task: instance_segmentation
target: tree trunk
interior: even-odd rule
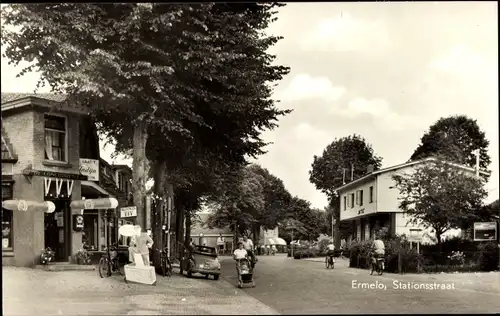
[[[152,221],[153,239],[155,247],[154,248],[162,250],[164,247],[164,232],[162,228],[165,221],[164,216],[166,190],[165,186],[166,182],[166,176],[167,168],[166,161],[155,161],[153,166],[154,170],[154,185],[153,190],[157,200],[156,201],[153,213],[151,217]],[[160,252],[154,250],[153,255],[153,260],[155,264],[155,268],[159,270],[161,269],[160,262]]]
[[[334,241],[335,249],[340,249],[341,245],[340,223],[340,212],[337,212],[336,208],[334,212],[332,215],[333,215],[335,219],[334,230],[334,234],[335,238]]]
[[[181,255],[181,244],[185,244],[184,229],[185,207],[178,201],[176,201],[176,229],[175,233],[176,245],[175,249],[178,256]]]
[[[132,188],[134,205],[136,206],[137,210],[136,224],[145,227],[145,207],[144,203],[146,192],[145,186],[147,174],[146,144],[148,136],[147,133],[147,124],[143,121],[137,121],[134,127],[133,140],[133,177]]]
[[[253,239],[254,245],[257,246],[259,244],[260,240],[260,225],[258,224],[254,224],[253,226],[252,224],[252,229]]]
[[[190,212],[189,210],[185,210],[185,245],[187,246],[190,244],[191,240],[191,224],[192,226]]]
[[[171,209],[166,214],[167,218],[164,219],[164,222],[168,231],[170,235],[170,244],[168,245],[170,250],[170,256],[175,258],[176,250],[176,244],[177,246],[176,237],[175,231],[176,223],[175,200],[173,184],[165,182],[167,196],[172,200],[170,205]],[[168,215],[170,212],[170,221],[168,224]]]

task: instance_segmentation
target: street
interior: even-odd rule
[[[385,274],[381,276],[370,276],[368,270],[349,269],[347,260],[338,260],[334,270],[327,270],[321,258],[315,258],[316,262],[289,258],[284,255],[260,256],[255,271],[256,288],[245,288],[244,291],[263,303],[284,314],[381,313],[473,313],[500,312],[500,272],[488,273],[444,274],[426,275],[403,275]],[[236,287],[237,281],[234,263],[228,256],[222,260],[223,277]],[[421,290],[403,289],[411,281],[418,283],[435,283],[449,288],[440,290]],[[373,284],[381,289],[364,289],[355,287],[366,287],[365,283]],[[398,282],[397,288],[393,288],[393,282]]]

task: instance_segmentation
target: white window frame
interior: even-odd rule
[[[58,113],[49,113],[45,112],[47,113],[43,113],[43,117],[44,137],[44,161],[59,163],[68,163],[69,159],[69,155],[68,146],[69,142],[68,123],[68,119],[67,115],[62,114]],[[64,118],[65,125],[64,138],[64,160],[51,160],[47,158],[45,158],[46,152],[45,154],[46,142],[46,131],[61,132],[61,131],[48,128],[45,127],[45,120],[46,116],[51,116]]]
[[[354,208],[355,200],[355,194],[353,193],[350,194],[350,198],[351,206],[349,207]]]
[[[359,201],[358,205],[361,206],[363,206],[363,197],[364,199],[363,194],[363,190],[360,190],[358,191],[359,195]]]

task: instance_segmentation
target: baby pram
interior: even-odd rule
[[[252,287],[255,287],[254,274],[254,268],[251,267],[250,260],[247,258],[243,258],[245,259],[241,259],[237,260],[238,282],[238,286],[239,288],[243,288],[244,284],[251,284]]]

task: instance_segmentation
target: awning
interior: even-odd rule
[[[118,205],[118,201],[114,198],[101,198],[99,199],[92,199],[78,200],[71,202],[71,208],[84,210],[85,209],[115,209]]]
[[[275,241],[277,245],[287,245],[286,241],[284,239],[280,238],[274,238],[274,242]]]
[[[266,244],[271,245],[275,245],[276,243],[275,244],[274,239],[270,238],[267,238],[266,240]]]
[[[26,212],[27,211],[38,211],[47,213],[51,213],[55,211],[55,205],[53,202],[47,201],[40,202],[36,201],[16,200],[7,200],[2,202],[2,207],[9,210],[16,211]]]
[[[90,181],[83,180],[81,183],[82,187],[86,187],[99,194],[107,196],[111,196],[111,194],[94,182]]]

